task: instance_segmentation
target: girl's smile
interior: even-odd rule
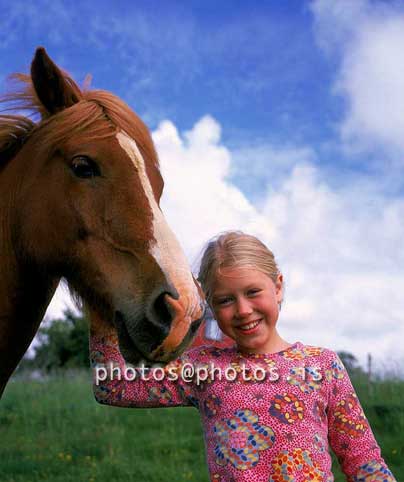
[[[247,268],[223,268],[216,278],[213,286],[212,305],[218,324],[223,332],[235,340],[240,350],[249,353],[267,353],[279,351],[289,346],[277,333],[276,324],[279,314],[279,305],[282,300],[283,293],[282,288],[282,275],[279,274],[275,283],[265,274],[258,270]]]
[[[255,331],[255,330],[259,325],[262,320],[260,319],[258,320],[249,322],[245,324],[243,324],[237,327],[239,329],[245,334],[249,334]]]

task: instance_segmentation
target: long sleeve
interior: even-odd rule
[[[334,353],[334,359],[331,364],[331,369],[325,372],[329,382],[328,419],[330,445],[338,458],[342,469],[347,478],[348,482],[368,482],[372,481],[395,482],[395,478],[388,468],[381,455],[380,449],[376,441],[353,387],[348,374],[339,358]]]
[[[179,375],[180,369],[184,362],[182,358],[176,360],[165,367],[147,370],[137,369],[127,366],[120,352],[116,335],[112,334],[101,336],[92,334],[90,340],[90,357],[93,370],[94,383],[93,387],[95,398],[99,403],[122,407],[151,407],[186,406],[195,405],[196,401],[192,398],[192,389],[190,383],[186,383]]]

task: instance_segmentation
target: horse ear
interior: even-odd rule
[[[77,103],[81,98],[81,94],[80,90],[73,80],[64,74],[49,57],[43,47],[38,47],[31,65],[31,77],[35,91],[39,99],[45,108],[50,114],[54,114],[63,110]]]

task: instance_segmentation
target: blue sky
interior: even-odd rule
[[[403,223],[404,207],[404,55],[404,7],[401,2],[368,0],[262,1],[196,1],[76,2],[41,0],[32,3],[0,0],[0,90],[7,89],[6,76],[15,71],[27,71],[36,46],[44,45],[53,59],[80,83],[89,72],[94,87],[110,90],[124,99],[147,123],[154,136],[167,184],[163,206],[192,263],[208,236],[229,228],[244,228],[262,237],[275,251],[287,276],[287,300],[282,318],[285,337],[351,350],[363,359],[368,350],[379,354],[382,359],[402,357],[402,350],[397,341],[398,332],[404,337],[404,303],[400,296],[404,287]],[[307,323],[313,327],[313,338],[307,335]]]
[[[2,32],[0,69],[4,77],[9,71],[27,69],[35,46],[44,44],[55,60],[81,81],[87,73],[93,74],[93,86],[111,90],[124,98],[147,119],[153,129],[162,118],[169,118],[181,129],[186,129],[207,112],[224,124],[223,141],[233,146],[267,139],[279,144],[307,142],[320,145],[324,138],[332,136],[333,127],[342,108],[343,100],[329,94],[333,71],[332,64],[316,46],[309,3],[298,1],[274,2],[168,2],[164,1],[130,2],[98,2],[96,10],[93,2],[79,2],[80,8],[70,9],[65,2],[38,1],[30,7],[21,2],[2,2],[12,4],[6,31]]]
[[[319,45],[316,33],[312,3],[308,1],[266,2],[262,1],[184,2],[151,1],[119,2],[98,1],[94,2],[78,2],[76,9],[63,1],[40,0],[31,5],[26,2],[2,2],[3,24],[0,34],[0,70],[3,90],[7,72],[27,70],[35,47],[43,44],[55,60],[81,82],[89,72],[93,77],[93,87],[111,90],[122,97],[147,121],[150,128],[154,129],[162,119],[170,118],[180,130],[188,129],[207,112],[223,125],[222,140],[231,148],[261,144],[263,140],[276,145],[310,145],[318,154],[324,154],[318,162],[345,169],[366,171],[372,168],[367,160],[375,154],[367,152],[366,157],[348,156],[338,150],[339,145],[331,145],[337,136],[338,124],[344,114],[347,98],[333,91],[340,55],[326,55]]]

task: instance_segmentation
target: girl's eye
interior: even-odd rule
[[[96,162],[87,156],[80,155],[73,158],[71,162],[70,166],[73,172],[77,177],[85,179],[96,177],[101,175],[100,170]]]
[[[253,296],[258,295],[261,291],[261,289],[251,289],[247,292],[248,296]]]
[[[216,303],[219,306],[224,306],[230,304],[232,300],[233,299],[229,297],[227,298],[222,298],[217,300]]]

